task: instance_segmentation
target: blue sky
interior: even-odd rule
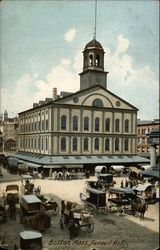
[[[1,74],[0,78],[1,86],[1,112],[7,109],[10,117],[17,115],[17,113],[32,107],[32,103],[52,96],[52,88],[57,87],[58,91],[70,91],[74,92],[79,90],[79,74],[82,70],[82,52],[87,42],[92,39],[94,30],[94,1],[69,1],[3,1],[0,6],[1,44]],[[108,80],[108,89],[128,101],[139,109],[138,117],[142,119],[151,119],[158,118],[158,103],[159,95],[158,72],[159,47],[158,32],[158,20],[159,16],[158,1],[154,0],[142,1],[137,0],[131,1],[122,0],[103,1],[99,0],[97,6],[98,10],[97,17],[97,39],[102,45],[105,51],[105,70],[109,71]]]

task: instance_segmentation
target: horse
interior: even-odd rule
[[[144,220],[144,216],[145,212],[148,208],[148,205],[145,203],[140,202],[142,203],[138,203],[134,202],[133,204],[132,202],[132,207],[133,217],[137,211],[138,212],[140,213],[140,220]]]

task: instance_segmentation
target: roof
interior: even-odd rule
[[[110,192],[121,193],[134,194],[136,193],[132,190],[134,189],[128,188],[122,188],[110,187],[108,191]]]
[[[105,168],[106,170],[106,166],[96,166],[95,171],[95,172],[99,173],[100,172]]]
[[[23,195],[22,198],[28,203],[41,203],[41,200],[35,196],[33,195]]]
[[[54,165],[61,165],[65,166],[70,165],[76,165],[93,164],[98,165],[103,164],[114,164],[137,163],[147,163],[151,162],[148,159],[141,157],[137,155],[125,155],[121,156],[103,155],[88,155],[84,156],[84,155],[75,156],[71,155],[71,156],[66,155],[62,156],[44,155],[26,152],[22,152],[18,151],[19,152],[13,153],[13,156],[25,161],[27,161],[38,164],[45,165],[49,166],[54,167]]]
[[[135,189],[135,190],[140,191],[145,191],[147,188],[152,186],[152,184],[148,183],[144,183],[146,184],[139,184]]]
[[[21,175],[21,178],[24,179],[33,179],[33,176],[29,175]]]
[[[123,102],[128,105],[132,108],[138,111],[138,109],[134,106],[123,99],[117,95],[113,93],[107,89],[103,87],[100,85],[94,85],[94,86],[81,90],[78,91],[74,93],[68,95],[61,98],[57,98],[57,99],[53,101],[53,100],[49,102],[38,106],[18,113],[19,115],[24,114],[33,110],[36,110],[47,106],[56,105],[60,105],[62,100],[64,100],[71,97],[76,96],[89,90],[96,88],[100,88],[104,90],[116,98],[117,98]],[[72,105],[76,106],[78,105],[71,104],[67,104],[70,106]],[[103,107],[100,108],[103,109]],[[62,104],[64,105],[63,102]]]
[[[86,186],[86,191],[91,192],[89,193],[100,194],[105,194],[105,192],[95,189],[87,187]]]
[[[85,50],[88,49],[93,48],[97,48],[103,50],[103,48],[101,44],[100,45],[100,41],[99,43],[96,39],[92,39],[91,41],[86,44],[85,49]]]
[[[34,239],[43,237],[42,236],[42,234],[36,231],[22,231],[24,232],[20,232],[20,234],[19,234],[21,238],[25,240],[30,239]]]
[[[99,177],[103,177],[112,176],[114,175],[108,173],[104,174],[101,173],[100,175],[99,173]]]

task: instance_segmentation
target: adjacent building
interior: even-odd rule
[[[0,118],[0,133],[1,137],[0,142],[0,150],[3,151],[15,151],[18,147],[18,128],[19,122],[18,117],[10,118],[9,119],[8,114],[6,110],[4,113],[4,117],[1,113]]]
[[[138,154],[140,154],[144,156],[149,157],[150,155],[150,150],[149,137],[148,135],[153,129],[158,128],[159,128],[160,124],[160,120],[159,119],[149,120],[142,120],[138,119],[137,122],[137,150]],[[159,145],[156,150],[157,150],[157,153],[159,153]]]

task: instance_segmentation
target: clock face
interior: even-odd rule
[[[119,107],[120,107],[121,104],[120,101],[116,101],[116,106]]]
[[[78,103],[78,97],[76,95],[73,99],[74,104],[75,103]]]

